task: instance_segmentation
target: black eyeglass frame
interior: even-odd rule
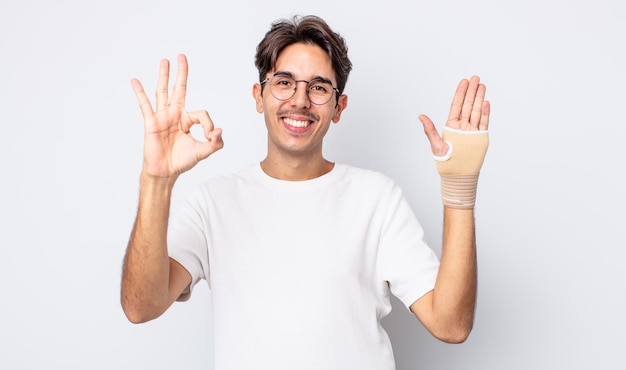
[[[306,93],[308,98],[313,104],[318,105],[323,105],[328,103],[332,98],[332,93],[329,97],[328,100],[323,103],[317,103],[310,99],[308,86],[312,82],[319,82],[328,83],[331,87],[336,93],[337,99],[337,104],[341,91],[337,87],[333,86],[331,82],[325,78],[317,77],[309,81],[305,80],[297,80],[289,74],[279,73],[269,77],[259,83],[262,87],[266,82],[270,81],[276,77],[286,77],[290,78],[295,82],[295,86],[292,95],[288,98],[282,99],[277,97],[273,92],[270,85],[269,90],[273,97],[280,101],[286,101],[292,99],[296,92],[298,83],[303,82],[307,84]]]

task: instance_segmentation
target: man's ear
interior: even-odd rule
[[[339,98],[336,107],[335,106],[336,111],[332,119],[332,122],[336,123],[340,121],[341,113],[347,108],[348,102],[348,96],[344,94],[341,94]]]
[[[256,109],[258,113],[263,113],[264,109],[263,108],[263,102],[262,91],[263,87],[259,83],[255,83],[253,86],[252,90],[252,94],[255,100],[256,104]]]

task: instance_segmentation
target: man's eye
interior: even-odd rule
[[[319,93],[325,93],[329,91],[329,88],[323,83],[316,83],[310,85],[310,90]]]
[[[274,81],[275,85],[276,85],[280,87],[288,87],[292,85],[292,81],[288,79],[277,79]]]

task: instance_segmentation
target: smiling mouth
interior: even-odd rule
[[[311,124],[311,121],[306,120],[306,121],[295,120],[290,118],[284,118],[284,122],[290,126],[298,128],[302,128],[306,127]]]

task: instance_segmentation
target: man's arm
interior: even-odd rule
[[[140,82],[134,79],[131,83],[138,100],[144,119],[144,156],[140,182],[139,205],[135,222],[127,248],[123,266],[121,290],[121,303],[125,313],[130,321],[136,323],[148,321],[161,315],[176,299],[191,282],[191,277],[187,270],[168,256],[167,243],[167,232],[172,190],[175,182],[180,174],[192,168],[195,164],[223,147],[220,129],[215,129],[207,111],[187,112],[184,107],[185,103],[188,70],[187,61],[184,55],[179,55],[178,60],[178,72],[171,99],[168,97],[169,63],[166,59],[161,62],[156,97],[156,112],[152,107]],[[206,141],[198,141],[189,134],[190,127],[195,124],[202,125]]]
[[[151,320],[161,315],[176,299],[191,282],[191,276],[181,265],[168,257],[167,244],[167,232],[170,203],[173,181],[162,181],[148,177],[142,174],[140,182],[140,194],[137,215],[128,245],[124,261],[122,278],[121,301],[124,311],[130,321],[134,323],[139,323]]]
[[[442,256],[438,274],[434,289],[412,304],[410,309],[434,336],[446,342],[457,343],[465,341],[469,335],[473,325],[477,287],[477,270],[474,217],[474,204],[478,177],[487,148],[490,105],[484,100],[486,88],[476,75],[469,80],[462,80],[456,90],[443,136],[440,136],[431,120],[424,115],[420,116],[434,156],[438,161],[437,165],[442,181],[442,198],[444,205],[443,237]]]
[[[434,290],[428,293],[411,305],[410,309],[433,335],[444,342],[455,343],[460,343],[466,340],[469,335],[473,325],[477,283],[477,268],[474,229],[474,216],[472,210],[462,210],[444,207],[444,223],[442,257]]]

